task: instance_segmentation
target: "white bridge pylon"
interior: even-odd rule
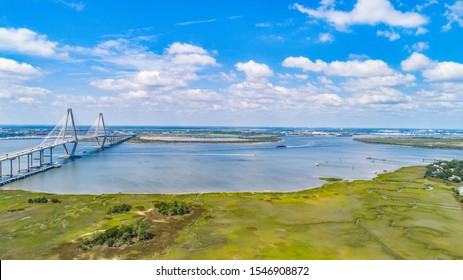
[[[76,149],[79,141],[85,141],[91,139],[95,139],[101,149],[105,147],[107,136],[108,138],[103,114],[99,112],[99,116],[86,132],[83,136],[79,136],[76,126],[73,114],[72,109],[68,107],[67,112],[50,133],[49,133],[38,147],[45,147],[52,146],[54,147],[62,145],[64,149],[64,158],[71,158],[75,157]]]
[[[68,108],[66,113],[64,116],[53,129],[44,139],[38,147],[53,147],[57,146],[62,145],[64,149],[64,158],[70,158],[74,157],[77,146],[79,139],[77,135],[77,132],[73,114],[72,109]],[[68,149],[67,143],[72,145],[71,149]]]
[[[74,157],[78,142],[77,132],[74,119],[73,113],[71,108],[68,108],[64,125],[62,140],[62,141],[66,142],[67,138],[69,139],[71,140],[67,143],[72,143],[73,145],[70,153],[68,149],[65,142],[64,144],[63,142],[63,146],[65,153],[65,157],[71,158]],[[69,137],[68,138],[66,133],[68,129],[69,123],[70,121],[72,126],[71,130],[71,134],[70,139]]]
[[[107,136],[106,125],[105,127],[104,117],[102,113],[101,114],[100,112],[98,117],[86,133],[81,139],[90,139],[94,138],[98,144],[100,148],[104,148],[106,142]]]

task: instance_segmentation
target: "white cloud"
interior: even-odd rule
[[[211,23],[218,21],[215,19],[209,19],[207,20],[201,20],[193,21],[181,22],[174,25],[180,26],[184,26],[196,24]]]
[[[121,97],[125,99],[141,99],[145,98],[149,96],[147,92],[147,91],[142,90],[139,90],[135,91],[131,91],[127,93],[120,94]]]
[[[85,104],[87,106],[95,105],[97,104],[104,107],[104,102],[97,102],[100,101],[98,100],[103,101],[106,97],[96,98],[90,95],[66,95],[60,94],[55,96],[54,100],[52,103],[53,106],[57,106],[61,107],[65,106],[69,106]]]
[[[190,76],[183,76],[182,78],[168,75],[164,75],[157,71],[141,71],[130,75],[129,77],[121,79],[106,79],[94,81],[90,83],[93,86],[102,89],[112,91],[130,90],[155,89],[168,90],[180,87],[183,87],[187,85],[187,81],[192,79],[196,79],[196,77]]]
[[[230,73],[220,72],[219,75],[220,79],[227,82],[231,82],[235,81],[237,77],[235,73],[232,70]]]
[[[454,62],[438,62],[434,67],[427,69],[423,71],[422,75],[430,81],[454,80],[463,80],[463,64],[458,63]]]
[[[336,94],[328,93],[325,93],[321,94],[315,95],[308,97],[308,101],[313,102],[317,105],[332,106],[340,106],[345,103],[343,99],[337,95]]]
[[[40,75],[40,70],[27,63],[20,63],[14,60],[3,58],[0,57],[0,77],[6,77],[11,78],[17,80],[26,80],[31,78],[31,77]]]
[[[308,75],[302,74],[294,74],[294,77],[298,79],[304,80],[308,79]]]
[[[45,35],[41,35],[35,32],[25,28],[13,29],[15,28],[0,28],[0,50],[30,55],[46,57],[61,58],[69,56],[67,53],[58,51],[58,42],[49,41]]]
[[[414,52],[410,57],[405,60],[401,62],[401,66],[402,70],[407,71],[413,71],[422,70],[430,67],[433,65],[433,61],[431,60],[426,56],[420,53]]]
[[[428,19],[424,16],[415,12],[403,12],[396,10],[388,0],[358,0],[352,11],[341,11],[333,9],[333,1],[323,2],[322,5],[317,9],[308,9],[301,5],[296,3],[292,7],[312,18],[324,20],[338,29],[338,30],[345,31],[349,26],[361,24],[372,25],[385,24],[392,27],[417,28],[428,23]],[[327,3],[331,4],[329,6],[325,5]]]
[[[199,46],[183,43],[175,42],[165,49],[163,54],[158,54],[148,51],[146,47],[140,45],[137,40],[118,39],[116,40],[109,40],[99,44],[93,48],[72,48],[72,51],[87,56],[93,56],[104,62],[113,64],[126,69],[147,70],[152,70],[164,72],[187,71],[193,72],[206,66],[218,66],[215,59],[206,50]]]
[[[318,76],[317,79],[321,84],[328,85],[333,85],[333,81],[324,76]]]
[[[217,65],[216,60],[212,57],[208,55],[205,55],[193,53],[194,54],[178,54],[174,56],[171,60],[173,63],[181,65],[200,65],[204,66],[209,65]]]
[[[169,54],[207,54],[207,51],[201,47],[198,46],[185,43],[176,42],[172,44],[165,50]]]
[[[454,82],[439,82],[441,83],[436,83],[432,85],[434,89],[435,88],[441,92],[454,92],[458,93],[463,94],[463,84],[462,82],[458,83]]]
[[[395,72],[383,61],[381,60],[373,60],[369,59],[364,61],[353,60],[344,62],[338,61],[327,63],[321,60],[317,60],[313,63],[310,59],[303,57],[288,57],[283,61],[282,66],[287,67],[300,68],[305,71],[320,72],[324,72],[326,75],[348,77],[363,77],[380,76],[389,75]]]
[[[428,1],[420,5],[416,5],[416,9],[420,12],[426,8],[434,4],[438,4],[438,1],[436,0],[428,0]]]
[[[416,77],[410,74],[402,75],[404,74],[396,73],[395,74],[386,76],[379,76],[366,78],[354,79],[350,79],[343,83],[342,85],[345,91],[349,91],[351,92],[367,90],[382,87],[393,87],[401,85],[405,85],[410,86],[415,84]]]
[[[401,62],[402,69],[405,71],[415,71],[422,70],[422,76],[426,78],[429,81],[436,81],[459,80],[463,80],[463,64],[451,61],[443,62],[434,61],[430,59],[426,56],[422,54],[414,52],[409,58]]]
[[[17,103],[21,103],[28,104],[37,103],[37,102],[34,98],[30,97],[18,97],[20,98],[16,98],[15,101]]]
[[[335,2],[337,1],[334,0],[321,0],[320,3],[321,6],[326,7],[333,7],[335,6]]]
[[[308,75],[302,74],[289,74],[287,73],[283,74],[279,73],[278,76],[281,79],[285,81],[290,80],[304,80],[308,79]]]
[[[82,12],[85,8],[85,4],[81,1],[77,2],[66,1],[62,0],[54,0],[68,7],[73,9],[78,12]]]
[[[249,61],[244,63],[242,62],[236,63],[235,66],[237,70],[245,73],[248,80],[253,80],[266,77],[269,77],[273,75],[273,72],[268,65],[264,64],[257,63],[252,60]]]
[[[177,100],[181,100],[186,101],[184,100],[193,101],[201,101],[206,102],[217,101],[222,99],[222,96],[215,91],[211,90],[199,89],[187,89],[183,90],[179,90],[173,93],[173,97],[177,99]]]
[[[30,87],[24,85],[25,81],[42,76],[42,73],[40,69],[36,68],[29,64],[17,62],[17,61],[0,57],[0,98],[13,98],[11,102],[20,103],[41,103],[36,98],[47,96],[52,93],[50,90],[39,87]]]
[[[369,56],[365,54],[351,54],[353,53],[349,54],[348,58],[350,59],[348,60],[354,60],[363,61],[369,59]]]
[[[328,75],[332,75],[348,77],[362,77],[379,76],[392,74],[393,70],[382,60],[376,60],[354,61],[356,60],[344,62],[336,61],[330,63],[328,69],[324,71]]]
[[[105,90],[118,92],[126,97],[133,98],[141,98],[140,94],[145,91],[150,95],[159,95],[164,92],[174,90],[188,86],[189,82],[200,79],[196,72],[208,66],[217,66],[216,60],[203,48],[195,45],[177,42],[174,43],[165,49],[163,54],[157,54],[149,51],[145,48],[128,40],[122,39],[117,40],[110,40],[102,43],[91,49],[81,50],[95,56],[106,63],[108,63],[127,69],[123,72],[118,72],[112,77],[92,81],[89,85]]]
[[[414,44],[413,44],[411,48],[413,50],[416,52],[420,53],[421,52],[425,50],[429,49],[429,43],[425,42],[418,42]]]
[[[318,41],[322,43],[325,43],[330,42],[328,43],[334,42],[335,39],[333,35],[329,33],[322,33],[318,35],[320,36],[319,37]]]
[[[450,93],[445,93],[433,91],[420,90],[416,95],[417,98],[427,99],[429,101],[434,101],[432,102],[441,101],[455,101],[459,99],[461,102],[462,100],[463,99],[456,94]]]
[[[389,41],[394,41],[400,39],[400,34],[399,34],[394,31],[389,31],[385,30],[385,31],[378,30],[376,34],[378,36],[380,36],[385,37],[389,39]]]
[[[231,85],[223,91],[227,92],[224,108],[234,111],[241,110],[249,110],[272,111],[281,112],[285,111],[292,112],[300,111],[307,112],[319,112],[324,111],[328,108],[341,106],[344,102],[343,98],[332,92],[324,86],[332,86],[331,84],[327,85],[319,86],[303,80],[299,80],[295,75],[289,74],[280,74],[278,75],[283,81],[281,82],[285,83],[289,80],[301,82],[304,81],[304,85],[294,86],[289,86],[275,85],[264,79],[249,80]]]
[[[154,106],[163,111],[190,112],[209,110],[216,110],[222,104],[222,96],[215,91],[191,88],[191,82],[219,76],[233,80],[236,76],[233,72],[214,75],[200,75],[201,71],[207,67],[215,67],[219,66],[209,52],[200,46],[178,42],[173,43],[164,49],[164,53],[158,54],[150,51],[139,43],[129,39],[119,39],[106,41],[91,49],[80,49],[81,53],[94,56],[105,64],[105,73],[108,78],[93,80],[90,85],[103,90],[115,92],[117,96],[108,96],[94,100],[90,104],[109,106],[130,107],[139,107],[146,108]],[[117,71],[106,71],[115,66]],[[212,102],[218,102],[214,108]]]
[[[244,98],[253,99],[259,99],[266,98],[269,96],[275,96],[276,92],[274,90],[274,86],[266,81],[258,80],[256,81],[246,81],[232,85],[227,88],[227,92],[231,93],[232,95]]]
[[[463,106],[463,96],[460,92],[456,93],[442,92],[441,90],[437,91],[431,90],[425,90],[421,89],[423,90],[418,91],[414,98],[422,110],[433,111],[437,112],[442,109],[446,109],[447,112],[449,108],[450,109],[455,109],[460,110]]]
[[[463,27],[463,1],[459,0],[452,4],[454,5],[444,4],[447,9],[444,15],[445,15],[448,21],[448,23],[444,26],[442,28],[445,32],[451,29],[454,23],[458,24],[461,27]]]
[[[428,31],[429,30],[423,27],[418,27],[415,33],[415,35],[419,36],[418,35],[426,34]]]
[[[53,93],[49,90],[44,88],[38,87],[33,87],[23,86],[13,85],[11,88],[14,93],[19,95],[34,96],[44,96],[52,94]]]
[[[410,102],[412,98],[395,89],[385,87],[381,87],[376,89],[367,91],[365,93],[350,99],[350,102],[356,103],[364,105],[369,104],[380,104],[391,105]]]
[[[6,98],[17,97],[15,98],[24,97],[44,97],[53,93],[49,90],[44,88],[36,87],[28,87],[17,83],[17,81],[13,82],[9,81],[4,81],[0,80],[0,98]]]
[[[299,68],[300,68],[305,71],[320,72],[327,68],[327,63],[323,61],[318,59],[314,62],[313,62],[309,59],[305,57],[299,56],[301,57],[289,57],[284,60],[282,64],[284,67]]]

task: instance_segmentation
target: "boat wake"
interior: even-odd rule
[[[314,145],[313,143],[309,143],[309,144],[300,145],[296,145],[292,146],[293,145],[286,146],[286,148],[302,148],[313,147]]]

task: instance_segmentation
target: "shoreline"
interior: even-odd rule
[[[33,193],[38,194],[59,195],[82,196],[114,195],[164,195],[168,196],[185,195],[194,195],[201,194],[199,195],[218,194],[291,194],[301,192],[309,191],[315,189],[321,188],[327,185],[340,182],[344,182],[346,183],[358,181],[365,181],[373,180],[379,176],[384,174],[393,173],[403,168],[422,167],[425,165],[412,165],[410,166],[403,166],[392,170],[374,172],[372,178],[360,179],[352,179],[352,180],[341,178],[336,178],[341,180],[330,181],[321,179],[321,177],[316,177],[320,182],[320,184],[315,186],[301,188],[301,189],[285,191],[274,191],[269,189],[252,191],[210,191],[212,192],[204,191],[200,192],[198,191],[171,193],[145,193],[141,192],[133,193],[124,192],[104,193],[58,193],[54,192],[38,191],[16,188],[13,189],[8,187],[0,186],[0,192],[5,191],[21,191]]]
[[[6,189],[2,186],[0,187],[0,191],[21,191],[38,194],[59,195],[82,196],[116,195],[160,195],[164,196],[189,195],[193,195],[224,194],[291,194],[295,193],[308,191],[324,187],[326,185],[330,185],[334,183],[344,182],[345,183],[360,181],[373,181],[380,176],[387,174],[396,172],[404,168],[420,168],[426,165],[412,165],[408,166],[403,166],[392,170],[388,170],[385,172],[382,171],[373,173],[373,177],[365,179],[355,179],[351,180],[342,178],[332,177],[338,179],[333,181],[321,179],[322,178],[332,178],[330,177],[316,177],[322,184],[315,186],[296,190],[284,191],[274,191],[269,189],[258,191],[225,191],[197,192],[171,193],[145,193],[141,192],[135,193],[120,192],[108,193],[60,193],[50,192],[36,191],[24,189],[12,189],[6,188]]]

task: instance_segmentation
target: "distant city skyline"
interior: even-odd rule
[[[90,124],[101,111],[110,125],[193,126],[317,127],[463,128],[463,0],[441,1],[431,0],[409,1],[392,0],[250,1],[162,1],[18,0],[0,2],[0,124],[55,124],[72,107],[79,125]]]

